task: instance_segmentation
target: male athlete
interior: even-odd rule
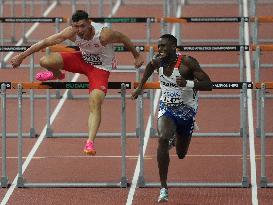
[[[168,196],[167,177],[170,158],[169,157],[169,149],[171,148],[172,142],[174,142],[179,159],[183,159],[187,152],[190,142],[194,126],[195,118],[198,106],[198,95],[197,90],[206,90],[208,91],[212,89],[212,84],[209,77],[201,68],[197,60],[192,57],[184,55],[177,52],[177,40],[172,34],[163,34],[158,41],[158,52],[151,61],[147,64],[141,81],[139,85],[132,94],[132,98],[136,99],[143,89],[144,84],[155,70],[159,72],[160,85],[162,93],[160,99],[158,115],[158,125],[157,123],[159,137],[157,153],[157,159],[161,184],[160,194],[158,200],[158,202],[168,201]]]
[[[95,155],[94,141],[101,121],[101,107],[107,92],[109,73],[115,63],[115,59],[113,47],[113,43],[121,43],[133,54],[135,67],[140,67],[144,62],[142,57],[136,50],[130,39],[126,36],[118,31],[114,31],[106,27],[102,24],[95,23],[90,21],[87,13],[82,10],[77,10],[72,16],[72,24],[60,32],[50,36],[31,46],[30,48],[11,59],[11,63],[13,67],[18,67],[26,57],[45,48],[62,42],[68,39],[74,42],[81,50],[77,52],[68,52],[52,53],[40,59],[40,65],[48,70],[36,74],[36,79],[40,81],[44,81],[60,79],[61,80],[65,78],[65,74],[60,70],[65,70],[70,72],[83,74],[87,76],[89,81],[89,102],[90,112],[88,121],[89,131],[89,135],[84,148],[84,153],[91,155]]]

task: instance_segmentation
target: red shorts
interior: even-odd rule
[[[63,70],[65,70],[74,73],[78,73],[83,74],[87,76],[89,81],[89,92],[90,92],[94,89],[98,89],[103,91],[106,95],[108,86],[108,80],[110,73],[111,72],[96,67],[93,65],[86,63],[82,58],[81,52],[79,51],[77,52],[62,52],[60,53],[63,59],[63,63],[64,65]]]

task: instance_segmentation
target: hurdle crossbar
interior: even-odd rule
[[[239,17],[215,17],[211,16],[213,17],[178,17],[180,18],[174,17],[104,17],[90,18],[91,21],[101,23],[146,23],[148,20],[152,23],[159,23],[163,21],[163,22],[170,23],[232,23],[249,22],[253,22],[257,21],[263,23],[272,23],[273,21],[273,16],[261,16]]]
[[[0,87],[2,83],[6,85],[6,89],[17,89],[17,87],[20,83],[21,84],[23,89],[88,89],[89,87],[89,83],[87,82],[0,82]],[[124,83],[126,87],[126,89],[131,89],[131,82],[108,82],[108,89],[120,89],[122,84]]]
[[[253,51],[254,50],[256,49],[257,45],[251,45],[253,46],[245,45],[178,45],[177,48],[178,51],[197,52],[229,52],[240,51],[242,47],[244,52],[245,51],[249,51],[251,47]],[[62,44],[56,44],[58,45],[49,46],[50,51],[53,52],[72,52],[79,51],[79,47],[77,46],[69,46]],[[0,52],[11,52],[9,51],[18,52],[22,52],[28,49],[31,46],[0,46]],[[138,45],[134,47],[141,52],[149,52],[151,47],[155,50],[153,51],[158,51],[158,49],[157,45],[153,44],[149,45]],[[114,45],[114,48],[113,46],[115,52],[128,52],[129,50],[123,45]],[[271,51],[273,50],[273,46],[271,45],[259,45],[260,49],[261,49],[265,51]],[[42,52],[45,52],[46,49],[42,49]]]
[[[263,84],[265,89],[273,89],[273,82],[257,82],[259,83],[255,83],[255,87],[258,89],[261,89],[262,88],[262,84]]]
[[[64,23],[68,22],[68,18],[60,17],[0,17],[0,23]]]
[[[273,44],[260,44],[258,45],[252,45],[251,48],[254,52],[255,51],[258,49],[261,51],[273,51]]]
[[[247,85],[247,89],[253,89],[253,83],[251,82],[214,82],[212,83],[213,89],[241,89],[243,88],[243,84],[245,84]],[[143,88],[146,89],[160,89],[160,83],[158,82],[148,82],[144,84]],[[137,88],[139,86],[139,82],[134,82],[133,85],[134,88]]]

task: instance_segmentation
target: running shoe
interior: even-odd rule
[[[95,155],[96,153],[94,145],[94,142],[91,140],[87,140],[84,148],[84,152],[89,155]]]
[[[168,200],[168,189],[164,188],[161,188],[160,190],[160,194],[158,198],[158,203],[165,202],[169,201]]]
[[[53,73],[50,71],[43,71],[38,73],[37,72],[35,79],[36,77],[36,80],[42,81],[55,80],[60,79],[58,80],[63,80],[65,78],[65,74],[63,73],[61,73],[61,77],[58,78],[54,77]]]

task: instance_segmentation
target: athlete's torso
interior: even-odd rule
[[[167,105],[174,106],[181,104],[185,104],[191,107],[195,110],[197,110],[198,104],[198,95],[197,91],[193,90],[192,88],[186,87],[182,87],[178,86],[176,82],[176,78],[181,76],[179,71],[178,68],[180,64],[181,63],[176,63],[175,67],[172,72],[170,76],[164,75],[164,70],[162,64],[159,69],[159,73],[160,85],[162,93],[161,94],[160,101]],[[178,62],[180,58],[181,61],[182,59],[182,55],[181,53],[177,53],[178,57]]]
[[[105,46],[101,45],[100,39],[100,35],[102,30],[104,26],[105,25],[92,22],[91,25],[94,27],[95,31],[94,37],[90,40],[85,40],[76,35],[75,44],[79,47],[82,54],[82,56],[85,62],[94,65],[99,68],[106,70],[111,70],[115,61],[115,57],[113,48],[113,44],[108,44]]]

